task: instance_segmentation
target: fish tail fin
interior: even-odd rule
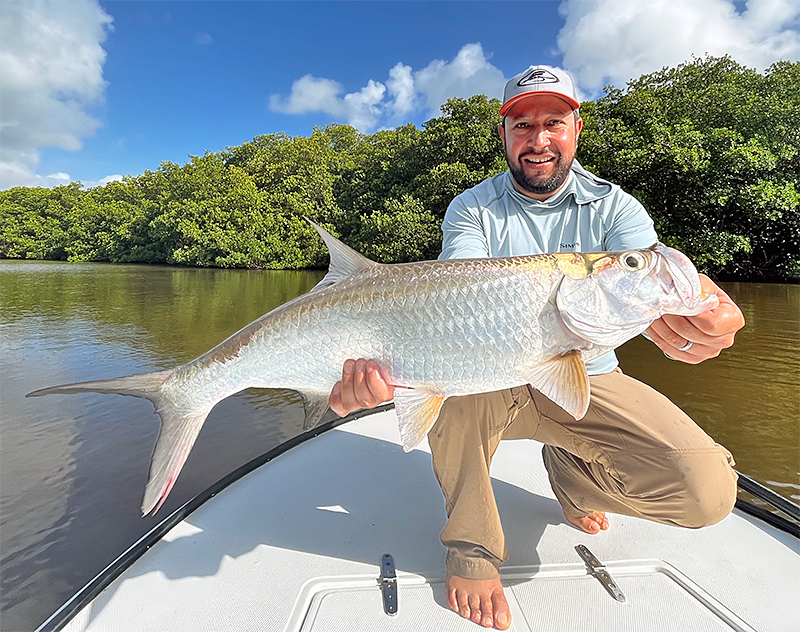
[[[52,394],[69,394],[85,392],[112,393],[149,399],[161,419],[161,428],[151,461],[148,480],[141,509],[143,515],[157,512],[170,492],[181,470],[210,410],[207,406],[200,410],[179,406],[161,388],[175,370],[163,371],[111,379],[68,384],[42,389],[29,393],[26,397],[35,397]]]
[[[157,404],[154,400],[156,410],[162,421],[160,433],[151,459],[149,475],[141,508],[143,516],[156,513],[167,498],[211,409],[185,411],[177,408],[173,402],[164,397]]]
[[[151,399],[152,393],[159,392],[161,386],[173,372],[171,371],[163,371],[116,378],[67,384],[41,389],[28,393],[25,397],[36,397],[53,394],[70,394],[86,392],[112,393]]]

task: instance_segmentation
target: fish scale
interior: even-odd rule
[[[370,358],[378,362],[395,388],[395,404],[404,450],[412,449],[431,428],[446,397],[485,392],[529,383],[579,419],[586,411],[590,395],[585,363],[638,334],[663,313],[691,315],[709,308],[713,297],[703,297],[695,268],[684,255],[663,245],[624,253],[563,253],[522,257],[420,262],[385,266],[368,260],[314,225],[332,253],[328,275],[310,292],[266,314],[192,362],[167,371],[46,388],[28,395],[97,391],[143,397],[152,401],[163,424],[152,458],[142,506],[143,513],[157,511],[169,493],[210,410],[221,400],[247,387],[295,388],[303,398],[308,428],[314,425],[327,410],[328,396],[348,358]]]

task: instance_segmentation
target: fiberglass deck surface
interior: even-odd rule
[[[443,587],[445,550],[437,539],[445,521],[444,503],[433,474],[427,444],[407,454],[401,449],[393,410],[353,421],[292,449],[231,485],[179,524],[66,625],[66,631],[287,630],[356,632],[362,630],[479,630],[447,609]],[[550,488],[541,459],[541,445],[531,441],[502,441],[492,467],[493,483],[510,554],[502,575],[516,630],[700,631],[740,629],[779,632],[800,631],[800,541],[737,512],[710,528],[687,530],[610,514],[611,530],[593,537],[568,526]],[[617,603],[587,571],[573,548],[582,542],[607,566],[628,600]],[[377,580],[383,553],[392,553],[399,576],[398,615],[384,615]]]

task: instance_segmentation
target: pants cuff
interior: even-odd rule
[[[467,579],[481,580],[494,579],[499,578],[499,571],[500,563],[496,563],[484,558],[466,557],[458,551],[453,549],[448,549],[446,560],[446,568],[448,575],[453,575]]]

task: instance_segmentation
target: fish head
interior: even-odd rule
[[[697,271],[691,261],[683,253],[657,242],[652,248],[620,252],[586,255],[585,274],[565,274],[557,290],[556,303],[564,323],[575,334],[598,345],[613,348],[641,333],[655,320],[666,314],[695,315],[717,306],[717,296],[703,294]]]

